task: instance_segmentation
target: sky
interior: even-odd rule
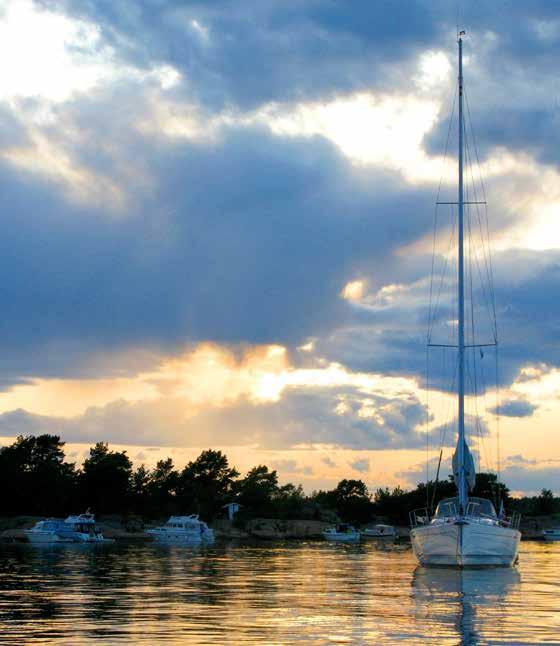
[[[306,491],[334,487],[341,478],[360,478],[371,488],[413,485],[433,473],[441,443],[445,472],[453,450],[454,401],[449,388],[431,367],[432,383],[426,385],[426,351],[433,249],[437,263],[452,259],[446,242],[433,244],[434,208],[439,188],[452,200],[456,175],[454,152],[446,144],[456,87],[457,19],[465,31],[465,88],[488,209],[488,234],[499,335],[499,391],[489,383],[495,360],[487,351],[481,398],[468,397],[468,424],[479,469],[497,468],[513,492],[532,494],[547,486],[560,495],[560,441],[556,425],[560,412],[560,239],[559,104],[560,6],[544,0],[459,3],[441,0],[246,0],[119,0],[0,0],[0,441],[7,445],[19,434],[57,433],[67,444],[68,459],[80,463],[94,442],[104,441],[148,466],[169,455],[180,468],[206,448],[222,449],[241,473],[262,462],[278,470],[280,481],[302,483]],[[453,329],[453,310],[442,308],[437,323]],[[441,227],[444,242],[453,231],[450,218]],[[452,300],[453,289],[444,281],[442,294]]]

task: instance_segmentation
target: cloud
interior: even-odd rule
[[[418,81],[417,62],[423,56],[441,52],[455,64],[456,10],[446,1],[411,0],[393,3],[389,12],[383,3],[356,2],[351,13],[342,5],[314,1],[290,5],[272,0],[233,5],[229,0],[191,3],[179,6],[170,0],[154,5],[123,0],[118,11],[107,2],[82,3],[41,0],[37,5],[94,26],[99,39],[97,49],[111,49],[113,60],[121,66],[142,72],[161,66],[178,70],[182,81],[174,91],[178,96],[202,104],[210,113],[233,107],[247,111],[266,104],[306,100],[323,102],[335,96],[368,90],[405,92],[416,82],[419,93],[424,85]],[[490,7],[464,6],[462,19],[468,32],[465,40],[467,91],[476,121],[478,142],[484,157],[499,146],[528,152],[545,161],[558,159],[556,104],[549,88],[554,87],[558,52],[556,30],[559,19],[558,8],[547,2],[513,3],[500,0]],[[428,148],[439,153],[445,142],[448,116],[443,109]],[[455,74],[424,89],[431,94],[446,95],[455,79]],[[433,69],[423,75],[434,76]]]
[[[338,3],[262,1],[236,4],[228,0],[147,3],[134,1],[81,3],[36,0],[32,18],[63,26],[64,38],[47,34],[52,47],[63,47],[62,58],[35,87],[2,85],[7,100],[0,109],[0,182],[3,235],[0,239],[0,357],[0,389],[35,383],[34,378],[95,378],[138,375],[211,341],[239,356],[259,343],[286,346],[290,366],[328,372],[333,361],[352,371],[408,377],[423,385],[429,298],[432,204],[437,188],[431,174],[445,143],[449,92],[455,82],[455,12],[446,2],[398,1],[388,11],[384,3],[356,2],[351,12]],[[540,249],[560,244],[553,227],[558,203],[556,84],[559,10],[550,2],[499,3],[487,7],[465,6],[467,91],[487,180],[488,201],[500,207],[489,225],[499,251],[494,256],[495,295],[500,332],[500,384],[521,383],[534,368],[545,372],[560,364],[557,335],[560,252]],[[161,446],[253,445],[285,448],[314,443],[361,449],[416,448],[424,445],[424,408],[409,386],[397,392],[376,391],[348,382],[329,387],[295,386],[272,370],[277,399],[257,402],[246,387],[217,403],[210,395],[204,403],[178,395],[172,379],[150,381],[150,394],[141,400],[118,391],[80,415],[57,417],[17,409],[0,416],[0,429],[7,434],[57,432],[76,441],[107,440]],[[451,282],[444,282],[436,324],[448,335],[456,315]],[[494,356],[487,350],[476,387],[482,393],[494,375]],[[455,356],[449,351],[448,374],[430,373],[432,387],[449,391]],[[530,416],[536,406],[518,399],[505,402],[505,415]],[[25,62],[29,32],[24,34],[13,60]],[[419,158],[431,172],[410,173]],[[438,246],[436,263],[448,257]],[[55,87],[50,79],[59,74],[64,81]],[[13,66],[15,78],[30,81]],[[397,146],[403,136],[414,146]],[[487,333],[477,318],[477,335]]]
[[[122,188],[136,196],[127,217],[108,217],[102,210],[68,201],[50,182],[0,163],[0,188],[8,205],[6,234],[0,244],[2,272],[9,277],[0,295],[5,315],[0,326],[4,363],[24,375],[62,374],[88,364],[88,356],[104,350],[107,354],[140,347],[168,353],[184,343],[211,340],[223,343],[300,343],[310,336],[329,332],[348,316],[348,305],[339,295],[347,281],[375,258],[378,263],[405,240],[413,240],[428,222],[413,215],[412,205],[427,199],[427,192],[399,187],[397,174],[367,173],[354,169],[325,141],[284,140],[258,129],[226,130],[212,147],[141,140],[128,143],[128,156],[141,157],[157,142],[158,154],[150,152],[156,190],[121,182]],[[90,156],[97,172],[110,173],[113,160],[93,154],[100,132],[92,130]],[[403,223],[398,232],[388,223],[397,218]],[[81,147],[76,154],[82,157],[86,149]],[[219,177],[219,190],[213,189]]]
[[[337,466],[335,462],[328,456],[325,456],[321,458],[321,460],[326,466],[330,468],[334,468]]]
[[[560,492],[560,470],[555,466],[547,466],[541,462],[537,466],[522,464],[511,464],[501,471],[501,478],[512,491],[522,491],[529,496],[531,494],[535,495],[545,488],[553,490],[557,496]]]
[[[302,474],[308,476],[313,475],[313,467],[304,465],[299,465],[296,460],[285,459],[271,462],[271,467],[281,473],[292,474]]]
[[[425,417],[424,408],[413,395],[393,398],[362,393],[358,387],[289,387],[278,401],[252,402],[243,397],[228,405],[187,408],[183,398],[161,398],[136,402],[116,401],[101,407],[91,407],[83,415],[72,418],[61,418],[30,414],[21,409],[0,415],[0,435],[13,436],[20,434],[59,433],[68,442],[92,442],[101,440],[121,444],[149,445],[157,442],[162,446],[180,446],[184,447],[250,445],[262,448],[284,449],[313,444],[333,445],[356,449],[413,448],[425,446],[425,436],[420,427]]]
[[[538,409],[538,406],[533,404],[526,400],[520,399],[516,400],[510,400],[502,402],[499,407],[491,408],[489,412],[502,415],[508,417],[515,417],[519,418],[532,416],[534,412]]]
[[[398,3],[388,12],[385,6],[359,1],[349,13],[346,8],[317,2],[289,5],[275,0],[234,5],[230,1],[194,2],[180,6],[170,0],[158,3],[157,9],[145,3],[140,7],[124,0],[117,11],[107,3],[81,4],[41,0],[41,6],[96,24],[102,42],[113,49],[115,58],[139,69],[151,68],[155,65],[169,65],[179,70],[185,80],[183,91],[213,109],[235,104],[247,108],[272,101],[288,101],[302,97],[320,97],[330,94],[355,91],[373,85],[387,86],[399,80],[404,86],[406,73],[395,67],[397,63],[404,67],[424,49],[430,46],[439,30],[441,14],[433,4],[426,1]]]
[[[516,455],[511,455],[506,458],[506,463],[510,465],[537,465],[538,461],[533,459],[528,459],[523,456],[519,454],[514,454]]]
[[[13,156],[0,167],[0,188],[9,207],[0,270],[13,278],[0,296],[5,314],[0,330],[9,378],[43,375],[85,374],[93,355],[135,348],[152,348],[155,354],[175,352],[181,344],[210,340],[226,344],[275,342],[293,345],[318,336],[317,354],[355,368],[418,376],[425,372],[423,341],[428,304],[417,297],[429,270],[429,260],[417,254],[395,256],[396,251],[422,238],[430,230],[432,186],[412,187],[381,166],[356,167],[322,137],[273,136],[266,126],[243,122],[243,112],[277,100],[278,87],[294,92],[302,106],[315,96],[341,96],[365,88],[378,92],[384,85],[382,68],[397,62],[404,65],[432,47],[450,13],[423,2],[406,4],[405,31],[395,30],[384,10],[361,4],[352,19],[337,8],[318,5],[287,9],[272,1],[250,11],[221,2],[191,4],[187,9],[164,3],[155,14],[147,5],[137,12],[127,2],[119,12],[102,3],[84,7],[45,2],[38,5],[97,24],[102,42],[130,65],[145,69],[161,64],[176,65],[188,80],[189,96],[140,76],[105,83],[56,106],[47,125],[31,124],[41,102],[17,112],[26,159],[41,159],[38,130],[61,165],[45,157],[44,168],[61,173],[58,183]],[[170,137],[141,127],[170,102],[181,115],[196,110],[203,124],[210,110],[220,110],[225,98],[236,105],[210,137]],[[357,308],[340,297],[344,287],[367,276],[373,291],[399,284],[404,288],[390,304]],[[268,63],[271,73],[253,76],[259,84],[239,86],[238,65],[216,72],[217,65],[238,57],[249,66]],[[506,383],[539,351],[532,340],[505,357]],[[325,67],[325,76],[306,74],[304,79],[277,51],[289,42],[289,54]],[[357,61],[355,46],[361,45],[377,61],[373,78],[362,74],[372,65],[359,63],[351,76],[339,56]],[[528,297],[497,287],[500,312],[507,311],[513,296]],[[326,47],[320,57],[310,43],[310,33]],[[393,95],[403,91],[398,76],[391,74]],[[219,38],[225,33],[252,36],[243,40]],[[209,99],[206,74],[218,94]],[[545,7],[535,7],[535,16],[550,14]],[[247,59],[247,47],[263,55]],[[294,74],[279,85],[276,75]],[[403,44],[398,48],[382,46],[389,41]]]
[[[364,473],[368,473],[370,470],[370,462],[368,457],[363,459],[359,459],[354,461],[350,463],[351,468],[356,471]]]

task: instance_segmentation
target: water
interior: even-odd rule
[[[221,544],[207,548],[163,547],[152,545],[80,545],[52,546],[11,545],[0,547],[0,644],[119,644],[391,644],[403,642],[437,644],[560,644],[560,544],[522,543],[519,568],[464,571],[418,569],[408,545],[380,545],[372,542],[351,546],[314,542],[289,542],[251,545]]]

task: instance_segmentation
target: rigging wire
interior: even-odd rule
[[[469,407],[474,417],[474,429],[477,441],[477,448],[480,471],[484,462],[490,468],[488,449],[484,440],[482,417],[478,399],[481,395],[485,415],[488,410],[486,394],[487,387],[482,360],[484,356],[481,349],[479,362],[476,348],[477,334],[484,340],[487,324],[475,326],[475,311],[478,307],[476,296],[480,293],[481,299],[480,304],[486,312],[495,351],[496,366],[497,462],[498,481],[500,477],[498,360],[497,351],[498,340],[496,306],[486,193],[467,92],[464,88],[466,110],[464,148],[467,183],[465,202],[474,201],[474,210],[467,205],[465,210],[467,230],[466,269],[467,295],[470,301],[470,320],[467,325],[467,340],[470,336],[472,351],[466,353],[465,362],[467,383],[471,386],[472,399]],[[456,217],[453,207],[451,211],[452,223],[448,249],[442,259],[440,280],[436,276],[436,259],[437,241],[441,228],[441,216],[435,203],[430,284],[426,362],[426,496],[429,505],[429,474],[430,436],[429,432],[430,416],[430,388],[434,386],[430,373],[429,347],[434,335],[437,321],[446,310],[442,302],[443,294],[448,292],[448,274],[456,271],[457,261],[452,251],[455,239]],[[455,388],[458,368],[458,358],[454,356],[454,361],[449,361],[454,353],[448,352],[449,348],[443,348],[442,357],[443,373],[452,376],[451,391]],[[452,400],[448,398],[447,413],[443,417],[444,422],[440,427],[440,462],[448,428],[455,417],[451,415]],[[457,97],[456,87],[447,132],[444,157],[446,163]],[[453,345],[457,334],[457,318],[452,314],[448,319],[449,346]],[[457,295],[451,289],[451,307],[454,312],[457,306]],[[443,172],[437,189],[437,203],[442,192]],[[480,290],[474,288],[475,274],[480,282]],[[432,499],[432,507],[435,500],[436,478]],[[479,187],[483,200],[479,200]],[[480,236],[480,244],[474,239]],[[457,29],[459,28],[459,11]]]
[[[433,301],[434,279],[437,234],[438,226],[438,204],[442,186],[445,168],[448,155],[450,137],[459,87],[455,86],[451,113],[448,122],[446,141],[442,163],[442,170],[438,187],[436,202],[434,210],[434,219],[430,283],[429,302],[428,327],[426,350],[426,466],[426,494],[427,508],[430,509],[429,486],[429,471],[430,437],[429,427],[430,421],[430,401],[429,397],[430,389],[429,356],[429,345],[439,305],[439,300],[443,284],[443,278],[445,275],[445,266],[442,275],[442,280],[439,287],[435,307]],[[453,230],[450,237],[453,238]],[[448,256],[446,254],[446,265]]]

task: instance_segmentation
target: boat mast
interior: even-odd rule
[[[464,513],[466,509],[468,496],[465,472],[465,425],[464,402],[465,374],[465,350],[464,327],[465,323],[464,292],[464,245],[463,241],[464,229],[464,202],[463,179],[463,152],[464,144],[463,140],[464,130],[463,105],[462,36],[465,32],[461,31],[458,39],[459,61],[459,75],[458,79],[459,104],[458,111],[459,133],[458,170],[458,453],[459,479],[458,483],[459,503],[460,513]]]

